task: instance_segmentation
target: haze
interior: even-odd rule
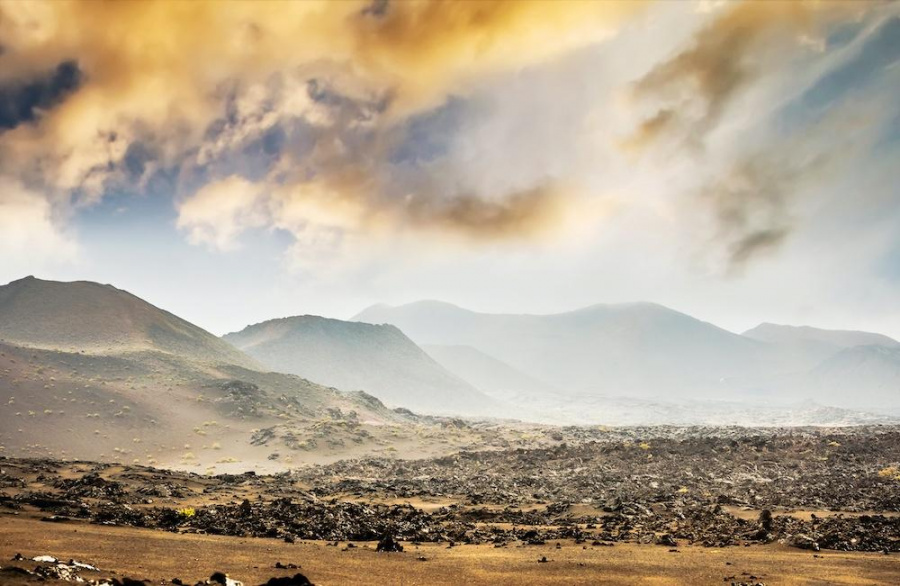
[[[273,317],[314,314],[346,319],[371,304],[436,299],[487,312],[556,313],[603,302],[655,301],[739,333],[764,322],[874,331],[900,338],[900,208],[896,186],[900,131],[900,10],[895,3],[700,3],[453,3],[321,3],[233,4],[227,14],[206,3],[71,4],[6,2],[0,10],[0,283],[34,274],[42,278],[113,283],[220,335]]]
[[[900,2],[882,0],[0,0],[0,584],[182,584],[238,586],[529,584],[899,584],[900,548]]]

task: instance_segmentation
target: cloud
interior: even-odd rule
[[[60,219],[56,217],[50,203],[38,193],[30,190],[14,179],[0,176],[0,251],[7,269],[27,263],[33,266],[44,264],[60,264],[75,260],[78,250],[77,245],[60,227]]]
[[[67,95],[75,91],[82,81],[80,70],[75,62],[67,61],[60,64],[49,73],[32,80],[17,80],[0,85],[0,131],[13,128],[24,122],[32,122],[44,111],[63,101]]]
[[[499,238],[510,236],[534,236],[564,225],[562,219],[565,206],[576,206],[576,200],[563,190],[554,185],[544,184],[525,190],[505,195],[497,201],[486,201],[475,195],[464,194],[436,202],[427,198],[409,198],[404,203],[404,210],[410,217],[414,225],[429,225],[445,227],[449,230],[474,237]]]
[[[64,189],[78,188],[103,166],[116,167],[126,149],[122,148],[105,158],[79,154],[99,151],[98,143],[133,140],[141,133],[166,144],[162,151],[175,158],[203,139],[204,132],[218,116],[229,89],[249,93],[275,75],[307,69],[311,78],[322,72],[343,72],[345,95],[352,91],[390,94],[393,116],[441,102],[449,92],[464,91],[463,82],[485,72],[537,62],[601,38],[636,8],[587,2],[521,3],[392,2],[375,11],[366,2],[232,2],[225,11],[218,2],[134,2],[110,4],[54,1],[30,3],[6,2],[0,5],[0,31],[5,49],[0,58],[4,79],[19,79],[72,60],[88,79],[82,88],[45,115],[39,136],[6,137],[5,143],[24,143],[29,152],[22,159],[37,155],[48,181]]]
[[[647,3],[639,1],[623,3],[560,1],[550,3],[533,1],[517,2],[496,1],[480,2],[458,2],[441,0],[433,2],[387,2],[381,16],[357,19],[354,24],[354,43],[360,62],[369,68],[402,80],[401,103],[418,100],[428,101],[454,87],[458,81],[483,73],[523,67],[545,61],[572,49],[588,45],[611,35],[619,25],[644,9]]]
[[[701,201],[711,209],[716,223],[715,246],[724,249],[726,266],[730,272],[740,270],[748,261],[766,253],[772,253],[786,239],[792,228],[788,205],[789,198],[796,189],[800,171],[787,169],[779,163],[761,156],[741,161],[723,175],[704,187],[700,194]]]
[[[654,193],[619,198],[637,205],[670,189],[662,180],[631,178],[643,170],[615,160],[620,127],[632,131],[625,145],[639,152],[661,144],[703,147],[734,111],[744,93],[773,70],[787,71],[814,48],[832,23],[852,20],[868,8],[846,3],[726,2],[708,14],[691,14],[690,43],[668,46],[640,35],[655,34],[643,2],[537,1],[231,2],[225,11],[219,2],[0,2],[0,175],[12,177],[45,200],[53,213],[94,205],[110,193],[165,192],[178,210],[177,224],[190,242],[217,250],[237,249],[245,231],[263,228],[288,232],[307,259],[357,242],[410,234],[440,243],[451,240],[478,244],[558,237],[603,215],[595,194],[625,192],[633,182]],[[704,209],[719,220],[732,263],[741,264],[783,241],[790,230],[791,179],[778,183],[743,162],[753,160],[761,140],[752,148],[731,150],[711,163],[696,163]],[[634,109],[621,113],[610,107],[616,91],[630,82]],[[617,34],[633,36],[620,53],[607,55],[597,50]],[[664,20],[673,3],[652,15]],[[659,35],[682,41],[688,32]],[[753,124],[766,125],[767,110]],[[674,49],[660,60],[661,46]],[[782,194],[760,199],[750,193]],[[4,111],[2,96],[13,96]]]
[[[642,121],[624,143],[625,147],[637,150],[667,142],[701,149],[707,135],[715,129],[722,120],[726,110],[746,87],[775,68],[782,67],[793,58],[793,49],[800,45],[809,45],[809,39],[819,37],[833,24],[857,18],[872,7],[864,3],[855,3],[775,0],[770,2],[738,2],[726,4],[712,21],[698,32],[689,46],[669,59],[656,65],[633,85],[632,96],[639,103],[647,104],[657,109]]]
[[[516,193],[502,194],[492,202],[471,194],[436,197],[417,193],[376,203],[366,194],[364,181],[355,184],[349,177],[343,184],[313,181],[285,186],[254,184],[235,175],[206,185],[179,204],[177,226],[186,233],[190,242],[223,251],[238,248],[240,235],[250,229],[269,226],[289,232],[307,249],[303,256],[310,259],[319,253],[330,257],[344,240],[363,234],[385,237],[400,231],[421,232],[464,240],[494,241],[515,238],[540,238],[597,218],[600,210],[586,202],[576,193],[557,185],[548,184]]]
[[[238,238],[245,230],[262,226],[266,218],[264,210],[260,209],[261,188],[235,175],[222,180],[207,184],[179,205],[177,225],[180,229],[185,230],[191,243],[207,245],[211,248],[223,251],[235,249],[238,245]]]
[[[878,3],[787,2],[723,2],[687,44],[650,68],[630,85],[630,108],[643,114],[618,146],[626,152],[652,154],[657,165],[682,165],[694,177],[677,200],[689,210],[680,216],[684,223],[694,225],[688,214],[710,220],[709,238],[697,238],[717,274],[741,274],[750,264],[779,252],[806,220],[803,209],[824,190],[824,181],[857,164],[884,122],[897,109],[878,103],[885,90],[883,73],[886,62],[892,61],[897,48],[886,40],[894,26],[896,7]]]
[[[838,184],[846,194],[839,217],[848,222],[849,206],[862,213],[884,195],[880,188],[871,193],[861,187],[864,178],[854,173],[871,161],[887,161],[897,157],[894,148],[877,147],[882,136],[882,122],[898,115],[897,105],[885,95],[873,93],[865,98],[861,96],[832,104],[827,116],[818,116],[776,140],[768,132],[763,134],[764,144],[750,142],[716,173],[702,179],[695,201],[711,214],[714,223],[712,239],[706,243],[721,260],[726,273],[739,273],[750,263],[776,251],[821,208],[836,204],[825,197]],[[782,111],[793,113],[797,104],[791,101]],[[801,95],[798,99],[802,103],[809,96]]]
[[[452,181],[394,180],[391,159],[407,119],[442,105],[450,96],[464,96],[486,76],[546,63],[573,50],[607,39],[627,20],[644,9],[644,3],[494,1],[314,2],[230,2],[226,9],[211,0],[101,3],[48,0],[44,2],[0,2],[0,130],[0,172],[36,187],[52,205],[93,206],[111,191],[135,192],[159,183],[154,174],[166,174],[162,185],[174,187],[180,225],[191,241],[220,249],[231,248],[242,230],[259,225],[254,215],[243,216],[248,201],[263,202],[263,217],[298,236],[312,230],[318,216],[330,216],[323,230],[361,230],[394,222],[406,230],[416,223],[422,231],[447,231],[480,239],[538,233],[538,213],[554,217],[559,196],[542,181],[492,192],[452,186]],[[281,218],[278,209],[307,210],[313,215],[303,220]],[[232,175],[247,181],[239,187]],[[429,173],[423,168],[406,175]]]

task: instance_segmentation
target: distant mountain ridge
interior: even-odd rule
[[[443,368],[396,327],[388,325],[374,325],[306,315],[271,320],[250,326],[239,332],[227,334],[224,339],[272,369],[299,375],[314,381],[346,390],[362,389],[390,404],[431,413],[447,413],[477,415],[499,414],[503,411],[495,402],[468,383]]]
[[[90,387],[92,392],[132,400],[135,409],[144,409],[146,422],[161,411],[193,428],[201,410],[228,411],[235,399],[231,389],[259,386],[260,399],[272,415],[290,400],[305,418],[339,405],[374,414],[375,419],[406,417],[383,406],[368,407],[364,396],[343,391],[362,390],[395,406],[419,413],[520,418],[553,423],[698,421],[753,421],[753,413],[773,414],[781,405],[791,408],[791,415],[778,421],[854,421],[861,409],[879,415],[900,415],[900,343],[881,334],[762,324],[741,336],[656,303],[597,305],[554,315],[479,314],[447,303],[426,301],[399,307],[372,306],[348,322],[308,315],[263,322],[226,336],[226,341],[119,288],[83,281],[64,283],[27,277],[0,287],[0,346],[10,396],[41,408],[28,411],[47,412],[44,399],[65,402],[56,385],[70,395]],[[847,409],[847,413],[820,411],[810,420],[795,406],[813,404]],[[748,411],[718,408],[711,404],[748,405]],[[678,418],[666,406],[682,405]],[[241,398],[253,403],[256,390]],[[97,380],[107,388],[93,390]],[[28,389],[15,385],[27,380]]]
[[[826,398],[835,406],[900,409],[900,374],[893,361],[900,342],[882,334],[763,324],[740,335],[651,302],[593,306],[569,312],[546,315],[482,314],[443,302],[423,301],[395,307],[376,304],[352,318],[362,322],[395,324],[419,344],[441,348],[467,346],[574,397],[627,397],[657,400],[711,400],[780,402]],[[466,367],[459,359],[457,374],[467,377]]]
[[[845,330],[832,330],[817,328],[809,326],[795,326],[764,323],[743,333],[744,336],[766,342],[777,343],[804,341],[817,342],[843,348],[847,348],[855,346],[878,345],[889,347],[900,347],[900,342],[883,334],[859,331]]]
[[[764,323],[743,333],[744,336],[766,343],[778,348],[778,361],[782,370],[800,371],[813,369],[842,350],[859,346],[881,346],[887,348],[900,348],[900,342],[881,334],[857,331],[821,329],[809,326],[793,326]]]
[[[486,314],[474,312],[443,303],[426,301],[398,307],[376,306],[363,311],[352,319],[372,323],[390,323],[397,326],[418,343],[426,344],[471,346],[514,367],[524,373],[569,394],[589,392],[604,395],[654,397],[676,391],[712,397],[723,391],[722,378],[750,376],[756,372],[766,345],[653,303],[600,304],[565,313],[545,315]]]

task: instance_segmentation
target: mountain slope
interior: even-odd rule
[[[534,397],[559,395],[558,390],[471,346],[426,345],[421,347],[444,368],[471,383],[480,390],[493,397],[506,401],[527,400]]]
[[[790,326],[764,323],[742,334],[746,337],[770,344],[777,347],[779,361],[784,370],[800,371],[811,369],[844,349],[859,346],[882,346],[888,348],[900,348],[900,342],[881,334],[857,331],[829,330],[805,326]]]
[[[855,346],[878,345],[888,347],[900,347],[900,342],[882,334],[859,331],[821,329],[808,326],[793,326],[764,323],[747,331],[742,335],[764,342],[780,344],[803,341],[808,342],[816,342],[838,348],[847,348]]]
[[[821,394],[823,398],[835,405],[861,408],[890,409],[896,412],[900,407],[900,346],[888,347],[880,345],[861,345],[843,349],[824,361],[809,373],[807,385]]]
[[[425,301],[398,307],[373,306],[353,319],[370,323],[390,323],[400,328],[419,344],[468,345],[486,353],[547,384],[551,384],[564,392],[649,397],[659,397],[677,393],[684,397],[717,397],[739,386],[743,378],[755,376],[768,355],[768,345],[735,334],[662,306],[648,303],[597,305],[571,312],[552,315],[483,314],[462,309],[446,303]]]
[[[361,393],[345,393],[310,382],[294,375],[262,371],[255,361],[213,335],[130,294],[110,286],[87,282],[59,283],[28,278],[0,287],[0,452],[18,456],[47,456],[197,468],[204,465],[206,472],[254,469],[284,469],[294,460],[312,462],[360,456],[421,432],[418,416],[392,411],[372,396]],[[427,448],[445,450],[446,442]],[[449,437],[436,422],[442,439]]]
[[[43,349],[105,354],[150,350],[174,354],[181,357],[212,363],[234,364],[250,368],[259,367],[254,361],[210,333],[125,291],[106,285],[84,281],[65,283],[27,277],[0,287],[0,340],[16,345]]]
[[[298,316],[273,320],[250,326],[239,332],[228,334],[224,339],[274,370],[296,374],[317,382],[346,390],[362,389],[391,404],[431,413],[448,413],[476,415],[499,414],[504,411],[493,401],[466,382],[447,371],[395,327],[364,324],[312,316]]]

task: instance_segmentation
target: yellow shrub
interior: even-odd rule
[[[891,466],[883,469],[878,472],[878,476],[884,478],[892,478],[896,480],[900,480],[900,469],[896,466]]]

